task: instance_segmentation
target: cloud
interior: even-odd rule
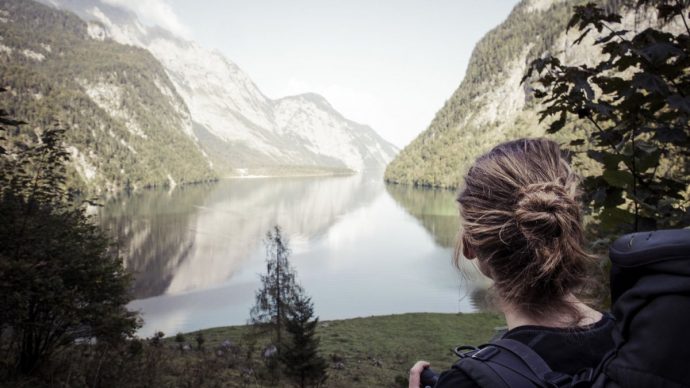
[[[146,24],[154,24],[166,29],[179,36],[186,37],[190,37],[190,31],[188,27],[182,23],[169,4],[164,0],[101,0],[103,3],[124,8],[132,11]]]

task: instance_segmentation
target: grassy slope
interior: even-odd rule
[[[322,322],[317,330],[321,340],[321,353],[329,362],[327,386],[332,387],[368,386],[391,387],[400,386],[407,378],[407,371],[416,360],[423,359],[430,361],[436,370],[447,369],[457,359],[450,351],[454,346],[466,344],[478,345],[489,340],[495,334],[495,328],[505,324],[502,316],[489,313],[457,314],[414,313],[409,314],[381,316]],[[234,326],[201,330],[206,340],[206,352],[216,348],[226,339],[240,344],[248,330],[247,326]],[[216,377],[224,386],[246,386],[240,376],[240,367],[233,367]],[[199,357],[199,351],[176,352],[174,354],[181,365],[191,358]],[[187,342],[193,342],[197,332],[186,334]],[[341,358],[344,368],[337,369],[336,364]],[[171,381],[178,380],[179,376],[169,376]],[[171,337],[167,343],[174,343]]]

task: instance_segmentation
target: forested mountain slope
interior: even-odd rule
[[[271,174],[294,167],[334,168],[356,170],[383,169],[399,150],[375,133],[370,127],[352,122],[334,110],[324,98],[314,94],[286,97],[276,100],[266,97],[242,69],[219,52],[206,49],[195,42],[186,40],[158,27],[143,26],[134,14],[109,2],[94,0],[41,0],[74,12],[89,23],[89,30],[94,39],[110,40],[145,48],[162,64],[178,92],[189,108],[194,122],[195,133],[211,158],[220,174],[240,174],[255,171]]]
[[[160,63],[146,50],[109,41],[94,40],[90,37],[87,24],[74,15],[27,0],[0,0],[0,79],[9,92],[1,94],[2,107],[29,124],[11,134],[10,140],[35,138],[37,131],[56,125],[67,129],[65,141],[73,160],[72,186],[93,191],[111,191],[155,185],[171,185],[214,178],[211,164],[192,135],[192,120],[189,112]]]
[[[587,1],[574,0],[523,0],[513,10],[505,21],[482,38],[473,51],[464,79],[457,89],[438,112],[427,129],[408,145],[387,167],[385,178],[390,182],[415,185],[451,188],[457,187],[462,173],[477,156],[502,141],[515,138],[544,135],[547,123],[538,123],[537,114],[539,107],[531,98],[528,86],[519,83],[531,60],[547,52],[554,53],[565,63],[591,62],[602,55],[596,50],[586,49],[592,44],[572,45],[579,34],[576,30],[565,33],[573,5],[582,4]],[[632,31],[641,27],[637,15],[632,11],[626,13],[623,23]],[[620,1],[601,1],[610,9],[617,9]]]

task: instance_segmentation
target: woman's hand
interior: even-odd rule
[[[425,368],[429,367],[431,363],[424,361],[417,361],[410,370],[409,375],[409,381],[408,388],[419,388],[421,383],[420,378],[421,374]]]

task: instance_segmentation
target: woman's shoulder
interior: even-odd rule
[[[537,326],[520,326],[506,332],[502,337],[519,341],[529,346],[539,354],[552,369],[561,372],[572,374],[582,369],[596,367],[607,352],[614,348],[612,333],[615,326],[615,319],[609,314],[605,312],[599,321],[586,326],[564,328]]]
[[[615,346],[611,335],[615,324],[613,317],[609,314],[604,314],[600,320],[590,325],[572,328],[558,328],[542,326],[520,326],[508,331],[500,337],[517,340],[529,346],[536,351],[553,370],[569,374],[573,374],[584,368],[593,368],[597,366],[605,354]],[[441,373],[436,388],[453,387],[479,387],[481,386],[460,368],[455,367]]]

